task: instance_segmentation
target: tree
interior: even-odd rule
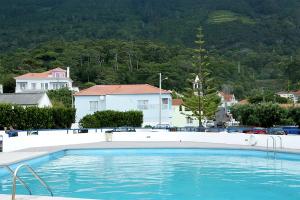
[[[62,107],[71,108],[72,106],[72,91],[71,91],[67,88],[60,88],[62,89],[54,90],[49,90],[47,93],[54,107]]]
[[[217,94],[215,88],[213,87],[212,80],[210,73],[208,57],[206,49],[204,47],[204,36],[202,32],[202,28],[200,27],[196,36],[197,40],[195,42],[197,46],[193,51],[193,67],[197,70],[196,78],[194,82],[194,90],[188,90],[185,94],[183,99],[185,107],[192,111],[194,117],[196,117],[199,121],[199,127],[201,126],[203,117],[211,118],[214,116],[220,103],[220,99]]]

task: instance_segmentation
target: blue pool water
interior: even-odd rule
[[[236,200],[240,199],[247,200],[280,200],[284,199],[293,200],[300,200],[300,155],[294,154],[277,154],[277,159],[269,158],[266,152],[258,151],[194,149],[117,149],[113,150],[66,150],[26,162],[31,165],[50,186],[56,196],[112,200],[133,200],[137,199],[150,200],[182,200]],[[24,170],[19,174],[31,187],[35,195],[48,195],[46,191]],[[0,193],[11,194],[11,177],[0,172]],[[18,194],[28,194],[19,184],[17,190]]]

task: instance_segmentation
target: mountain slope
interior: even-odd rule
[[[92,39],[112,38],[125,39],[145,39],[162,41],[170,44],[177,43],[192,46],[196,29],[200,25],[204,26],[208,44],[213,48],[220,50],[231,48],[255,48],[258,44],[264,46],[274,46],[281,45],[285,48],[295,49],[295,46],[300,44],[300,12],[299,1],[295,0],[209,0],[103,0],[99,1],[93,0],[17,0],[1,0],[0,5],[0,29],[0,50],[4,51],[15,48],[33,46],[41,42],[55,39],[76,40],[85,38]],[[218,22],[218,17],[222,12],[230,16]]]

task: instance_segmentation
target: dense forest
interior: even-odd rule
[[[300,88],[300,2],[295,0],[163,0],[35,0],[0,0],[0,83],[4,84],[6,91],[12,91],[13,76],[31,71],[36,72],[59,66],[70,66],[72,71],[72,77],[78,86],[84,87],[90,84],[135,83],[148,83],[157,85],[158,80],[157,73],[161,72],[170,78],[163,84],[165,88],[180,91],[191,85],[188,81],[194,71],[191,61],[193,47],[197,28],[202,25],[204,31],[206,43],[216,84],[221,89],[234,92],[240,99],[258,90],[283,90]]]

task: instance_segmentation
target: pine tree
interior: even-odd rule
[[[209,118],[213,118],[217,110],[220,103],[220,99],[217,94],[212,82],[213,80],[210,75],[209,63],[207,50],[204,47],[205,42],[203,33],[201,27],[200,27],[196,36],[196,40],[195,42],[197,46],[193,51],[193,67],[195,68],[196,74],[192,74],[197,77],[195,78],[193,90],[189,89],[185,94],[183,99],[185,107],[192,111],[192,116],[197,118],[199,121],[199,128],[201,125],[204,117]]]

